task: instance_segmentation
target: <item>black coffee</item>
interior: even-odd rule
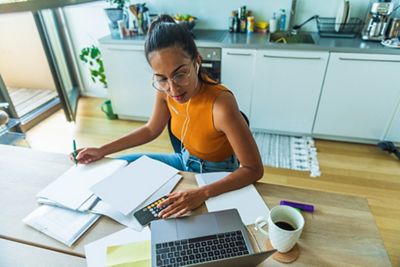
[[[294,227],[290,224],[286,222],[282,221],[277,221],[279,222],[275,222],[275,225],[282,229],[286,230],[291,231],[295,230],[295,227]]]

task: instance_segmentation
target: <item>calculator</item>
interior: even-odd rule
[[[139,221],[140,224],[144,226],[150,223],[151,221],[159,219],[158,214],[169,205],[164,206],[161,208],[157,208],[158,203],[159,204],[168,198],[167,196],[164,196],[149,204],[141,209],[136,211],[134,214],[135,218]]]

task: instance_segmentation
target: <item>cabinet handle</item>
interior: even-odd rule
[[[320,57],[296,57],[282,56],[278,56],[266,55],[262,55],[266,58],[271,58],[288,59],[296,59],[313,60],[319,60],[322,58]]]
[[[238,56],[250,56],[253,54],[249,53],[237,53],[227,52],[227,55]]]
[[[394,60],[386,59],[388,60],[382,59],[367,59],[353,58],[349,58],[339,57],[339,60],[350,61],[362,61],[379,62],[400,62],[400,60]]]

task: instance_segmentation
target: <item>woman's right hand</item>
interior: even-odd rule
[[[78,163],[85,164],[87,164],[98,160],[103,158],[105,156],[101,149],[97,148],[90,147],[88,148],[82,148],[77,150],[77,159]],[[74,156],[73,151],[70,155],[71,160],[74,161]]]

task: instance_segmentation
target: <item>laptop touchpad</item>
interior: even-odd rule
[[[193,238],[193,237],[204,236],[210,235],[218,233],[218,226],[216,218],[214,215],[210,216],[212,214],[206,214],[199,216],[191,216],[182,218],[177,220],[177,227],[178,239]]]

